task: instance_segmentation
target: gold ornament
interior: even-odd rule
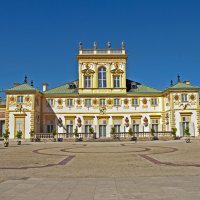
[[[147,99],[145,97],[142,101],[145,106],[147,103]]]
[[[63,104],[63,100],[62,99],[58,99],[58,105],[62,105]]]
[[[124,104],[127,105],[129,101],[127,100],[129,99],[124,99]]]

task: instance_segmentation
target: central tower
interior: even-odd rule
[[[125,50],[124,42],[122,42],[122,47],[117,49],[111,48],[111,44],[109,41],[106,48],[97,48],[97,44],[95,41],[93,48],[87,49],[82,47],[82,43],[80,41],[79,48],[79,52],[77,56],[78,63],[79,83],[79,94],[107,94],[105,93],[114,94],[126,94],[126,66],[127,56]]]

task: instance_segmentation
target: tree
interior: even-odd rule
[[[55,130],[54,128],[52,132],[54,139],[57,134],[56,128]]]
[[[18,145],[21,145],[22,133],[22,131],[20,130],[18,130],[16,136],[18,140]]]
[[[134,133],[133,132],[132,128],[129,128],[128,133],[131,137],[132,137]]]
[[[10,131],[9,133],[8,129],[6,129],[4,135],[3,133],[4,141],[4,146],[7,147],[8,147],[9,143],[9,137]]]
[[[175,139],[176,137],[177,128],[173,128],[172,127],[171,132],[172,135]]]
[[[191,134],[190,133],[189,127],[186,127],[184,131],[184,133],[188,138]]]

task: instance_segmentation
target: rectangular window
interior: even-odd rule
[[[85,88],[91,88],[91,76],[85,76],[85,80],[84,78],[85,84]]]
[[[187,94],[183,94],[181,95],[182,99],[182,102],[187,102],[188,101],[188,97]]]
[[[17,96],[17,102],[19,103],[23,103],[23,96]]]
[[[153,119],[152,122],[152,130],[153,128],[156,133],[158,132],[158,130],[159,120],[157,119]]]
[[[133,132],[137,134],[139,131],[139,120],[133,120]]]
[[[67,107],[73,107],[73,99],[67,99],[66,103],[67,105]]]
[[[120,125],[114,125],[115,133],[120,133]]]
[[[73,120],[66,120],[66,133],[71,134],[73,133]]]
[[[85,133],[90,133],[90,131],[91,125],[85,125]]]
[[[85,106],[87,107],[91,107],[91,99],[85,99]]]
[[[100,67],[98,71],[98,87],[101,88],[106,88],[106,68],[102,67]]]
[[[120,107],[120,99],[114,99],[114,106],[118,107],[119,105]]]
[[[114,76],[114,88],[120,88],[120,77],[118,76]]]
[[[54,126],[52,125],[47,125],[47,133],[52,133],[52,132],[54,128]]]
[[[137,98],[133,98],[132,101],[132,106],[138,106],[139,104],[138,99]]]
[[[48,104],[51,106],[53,106],[54,102],[54,100],[52,99],[48,99]]]
[[[157,98],[152,98],[151,101],[152,106],[154,106],[158,105],[158,101]]]
[[[54,128],[54,120],[48,120],[47,123],[47,133],[52,133],[52,132]]]
[[[105,104],[105,99],[100,99],[100,106],[104,106]]]
[[[67,125],[66,128],[66,133],[71,134],[73,133],[73,125]]]

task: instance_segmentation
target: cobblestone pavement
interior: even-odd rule
[[[0,200],[14,199],[19,200],[30,199],[61,199],[72,200],[76,199],[85,200],[127,199],[196,199],[200,200],[200,142],[194,139],[191,144],[187,144],[182,140],[180,141],[169,141],[165,142],[159,141],[133,143],[131,142],[110,142],[76,143],[24,143],[20,146],[13,141],[8,148],[4,148],[0,143],[0,152],[1,156],[0,163]]]

